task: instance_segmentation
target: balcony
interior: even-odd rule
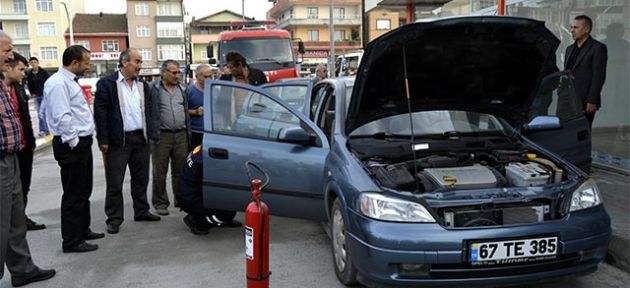
[[[1,21],[16,20],[27,20],[30,18],[29,17],[25,10],[24,12],[0,12],[0,19]]]
[[[330,49],[330,41],[304,41],[305,48],[308,50],[325,50]],[[362,47],[360,41],[335,41],[335,50],[344,49],[348,50],[361,49]],[[297,45],[296,44],[294,48],[297,49]]]
[[[282,20],[278,22],[278,24],[273,28],[279,29],[283,29],[287,27],[294,26],[302,26],[309,25],[307,26],[328,25],[330,20],[327,18],[296,18],[293,14],[292,16]],[[334,25],[345,26],[357,26],[361,25],[361,15],[358,14],[354,15],[347,15],[335,15],[333,18]]]

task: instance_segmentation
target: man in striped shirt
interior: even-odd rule
[[[17,153],[21,150],[23,136],[13,108],[11,104],[9,95],[6,91],[4,83],[0,80],[0,280],[3,276],[5,263],[12,276],[12,286],[17,287],[44,280],[51,278],[56,274],[55,270],[40,269],[32,261],[28,244],[26,238],[26,221]],[[6,72],[13,57],[13,47],[11,37],[0,29],[0,71]]]

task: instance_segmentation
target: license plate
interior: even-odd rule
[[[491,242],[474,242],[471,244],[470,257],[472,265],[490,265],[518,263],[551,259],[555,258],[558,248],[558,242],[557,237],[548,237],[544,238],[525,239]]]

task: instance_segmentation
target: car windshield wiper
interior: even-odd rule
[[[442,133],[441,136],[451,137],[456,136],[483,136],[504,135],[502,131],[498,130],[478,131],[463,132],[461,131],[450,130]]]

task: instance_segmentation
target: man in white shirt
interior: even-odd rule
[[[79,45],[74,45],[69,47],[63,52],[62,67],[46,81],[44,88],[44,99],[45,115],[50,131],[53,136],[53,152],[60,168],[63,191],[61,206],[61,229],[63,241],[63,253],[95,251],[99,246],[84,241],[103,238],[105,234],[92,232],[90,228],[90,198],[93,185],[93,177],[92,136],[94,132],[94,120],[89,105],[77,80],[79,76],[89,69],[90,51]]]

